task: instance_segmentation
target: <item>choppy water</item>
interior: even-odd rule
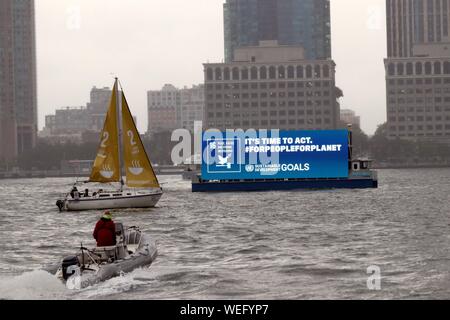
[[[166,191],[156,208],[144,210],[119,210],[114,213],[115,219],[130,225],[137,225],[157,239],[159,255],[152,267],[139,269],[125,275],[79,291],[70,291],[52,276],[39,268],[75,251],[81,242],[88,246],[95,245],[90,233],[101,212],[59,213],[55,204],[56,198],[71,187],[72,179],[48,179],[0,180],[0,298],[7,299],[269,299],[370,299],[374,298],[417,299],[450,298],[450,169],[424,169],[420,170],[379,170],[379,189],[217,194],[190,193],[190,183],[174,176],[161,178]],[[381,290],[367,289],[367,268],[374,265],[381,269]]]

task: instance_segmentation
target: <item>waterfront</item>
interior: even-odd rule
[[[177,176],[161,176],[165,193],[156,208],[145,210],[119,210],[114,213],[115,219],[130,225],[137,225],[157,239],[159,256],[149,269],[139,269],[128,274],[80,291],[68,291],[60,282],[39,268],[73,252],[82,241],[86,247],[94,244],[91,233],[100,212],[59,213],[55,205],[56,198],[69,189],[73,179],[67,178],[0,180],[0,251],[0,298],[27,299],[311,299],[406,299],[431,299],[450,298],[450,288],[447,283],[450,279],[450,214],[449,210],[450,168],[432,169],[379,170],[379,189],[217,194],[196,194],[190,192],[190,183]],[[381,290],[368,290],[366,282],[368,277],[367,268],[374,265],[381,269]]]

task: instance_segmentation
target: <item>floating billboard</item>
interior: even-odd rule
[[[300,131],[255,130],[223,132],[217,131],[207,131],[203,133],[202,150],[202,179],[209,180],[271,179],[322,178],[348,178],[348,130]]]

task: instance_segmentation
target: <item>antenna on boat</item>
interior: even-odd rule
[[[348,129],[348,157],[351,162],[352,158],[353,145],[352,128],[352,124],[349,124],[347,125]]]
[[[82,242],[80,243],[81,255],[82,259],[81,264],[83,267],[83,269],[85,264],[84,261],[84,250],[83,252],[84,248]]]

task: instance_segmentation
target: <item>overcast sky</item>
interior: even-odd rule
[[[143,134],[147,129],[146,91],[159,89],[166,83],[171,83],[178,87],[189,86],[203,82],[203,62],[221,62],[223,58],[223,0],[39,0],[35,0],[36,16],[39,128],[43,128],[45,115],[54,113],[55,109],[67,106],[85,106],[89,99],[90,90],[94,85],[98,87],[112,86],[114,74],[118,76],[124,88],[132,113],[138,117],[138,128]],[[331,0],[332,55],[337,65],[337,85],[345,92],[340,107],[354,109],[361,117],[363,130],[370,134],[386,119],[385,85],[383,59],[386,55],[385,0]]]

